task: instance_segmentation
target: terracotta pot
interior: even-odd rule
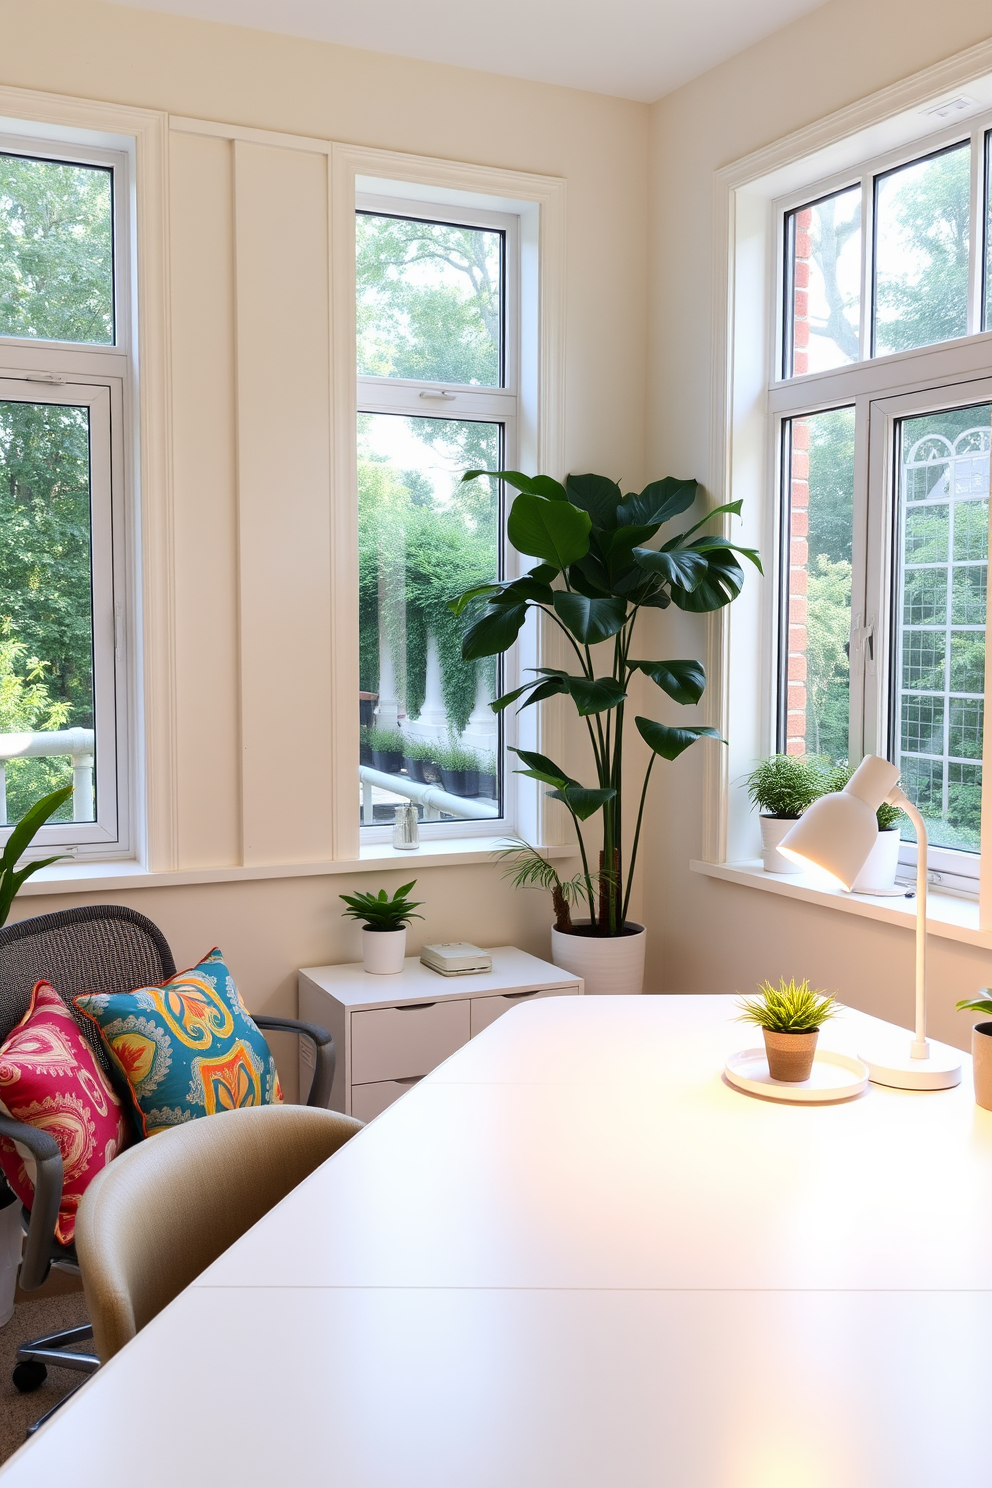
[[[584,979],[586,994],[640,994],[642,990],[646,934],[643,926],[628,921],[623,935],[614,937],[591,936],[582,932],[588,929],[590,921],[575,921],[576,934],[563,933],[552,927],[552,961],[556,965]]]
[[[798,818],[792,818],[761,815],[760,819],[762,839],[762,861],[764,870],[768,872],[795,874],[803,871],[800,865],[789,859],[777,851],[777,845],[786,834],[795,824]]]
[[[407,927],[403,925],[400,929],[388,931],[372,930],[364,927],[362,932],[364,969],[367,973],[379,975],[394,975],[403,972],[406,947]]]
[[[992,1022],[984,1022],[974,1026],[972,1033],[972,1047],[975,1100],[980,1107],[992,1111]]]
[[[762,1029],[770,1076],[775,1080],[796,1084],[810,1078],[818,1037],[818,1030],[800,1033],[778,1032]]]
[[[879,832],[876,841],[852,886],[852,892],[875,892],[894,888],[901,843],[901,830],[898,826]]]

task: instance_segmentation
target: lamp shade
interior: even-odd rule
[[[867,756],[842,791],[825,795],[813,802],[778,845],[778,850],[785,856],[799,863],[818,867],[831,874],[847,890],[851,889],[877,838],[878,832],[876,811],[894,788],[899,778],[899,768],[878,756]]]

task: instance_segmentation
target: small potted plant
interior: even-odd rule
[[[477,757],[472,751],[453,744],[434,752],[440,769],[443,788],[450,794],[465,797],[477,794],[478,788]]]
[[[877,810],[878,837],[852,886],[852,892],[869,893],[890,893],[894,888],[901,844],[900,819],[902,815],[901,809],[884,802]],[[841,792],[853,774],[853,766],[838,766],[826,775],[825,792]]]
[[[778,844],[810,804],[824,793],[825,783],[823,773],[816,761],[807,757],[778,754],[761,761],[746,779],[745,784],[750,801],[759,809],[762,839],[762,860],[765,871],[780,873],[797,873],[802,871],[800,867],[777,851]]]
[[[372,752],[372,759],[375,768],[386,773],[395,774],[399,772],[402,766],[405,744],[402,734],[397,730],[389,730],[374,726],[369,729],[368,742]]]
[[[497,793],[497,774],[496,755],[491,752],[485,752],[479,756],[479,795],[487,798],[496,799]]]
[[[984,1109],[992,1111],[992,1022],[984,1021],[973,1025],[971,1046],[973,1061],[974,1090],[976,1103]],[[992,1019],[992,999],[988,988],[983,988],[978,998],[962,1000],[956,1003],[957,1010],[982,1013]]]
[[[762,1028],[770,1076],[775,1080],[790,1083],[800,1083],[810,1078],[820,1026],[839,1011],[833,997],[810,988],[808,979],[797,985],[793,979],[787,984],[782,978],[777,989],[768,982],[761,984],[758,998],[741,998],[739,1019]]]
[[[431,751],[430,746],[423,742],[403,735],[403,765],[409,778],[418,783],[425,784],[424,763],[430,759]]]
[[[383,888],[378,894],[366,893],[338,896],[348,905],[342,915],[363,921],[363,958],[365,971],[377,975],[392,975],[403,971],[406,948],[407,925],[412,918],[424,918],[415,912],[423,901],[411,901],[408,896],[415,884],[415,880],[400,887],[391,898]]]

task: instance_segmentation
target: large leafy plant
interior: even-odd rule
[[[701,529],[720,513],[740,514],[739,500],[717,508],[658,547],[648,546],[667,522],[689,509],[698,495],[698,482],[670,477],[650,483],[640,494],[624,494],[613,480],[594,474],[569,476],[564,485],[545,475],[473,470],[462,476],[466,482],[484,474],[503,480],[517,491],[508,519],[508,538],[519,553],[541,560],[521,578],[471,588],[450,604],[454,613],[463,616],[462,656],[467,662],[502,654],[514,643],[530,610],[538,610],[562,631],[574,655],[575,669],[537,668],[535,677],[491,704],[496,713],[519,701],[521,709],[558,694],[569,697],[587,728],[595,762],[597,784],[585,787],[543,754],[517,749],[523,768],[518,772],[551,786],[547,794],[563,803],[572,815],[582,861],[584,890],[591,924],[599,935],[623,934],[647,790],[655,759],[673,760],[702,736],[719,737],[714,729],[700,726],[675,727],[638,715],[633,724],[651,752],[642,785],[629,857],[625,865],[622,839],[625,706],[631,679],[640,672],[672,700],[686,706],[698,703],[705,686],[704,669],[697,660],[641,660],[632,650],[639,611],[675,606],[694,613],[717,610],[737,597],[745,577],[735,554],[743,554],[761,570],[757,553]],[[602,845],[598,869],[592,869],[581,824],[601,813]],[[593,648],[612,640],[608,672],[596,672],[603,653]]]
[[[73,794],[73,787],[69,785],[47,795],[33,804],[13,828],[0,858],[0,927],[6,922],[13,901],[26,879],[41,869],[61,859],[66,854],[59,854],[29,862],[18,869],[18,861],[30,845],[39,830]]]

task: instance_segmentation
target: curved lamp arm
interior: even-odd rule
[[[923,817],[901,788],[897,784],[886,798],[887,802],[902,809],[911,820],[917,835],[916,913],[915,1033],[911,1048],[911,1057],[915,1059],[927,1059],[929,1050],[926,1034],[927,943],[928,837]]]

